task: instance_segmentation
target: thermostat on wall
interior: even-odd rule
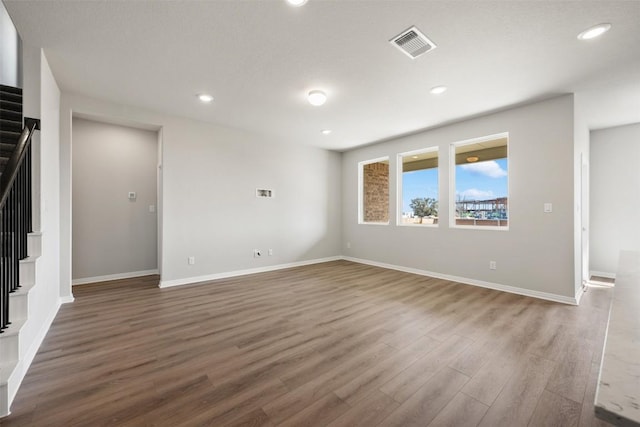
[[[136,192],[128,192],[128,199],[133,200],[137,199],[136,198]]]
[[[263,198],[270,198],[274,197],[274,190],[268,189],[256,189],[256,197]]]

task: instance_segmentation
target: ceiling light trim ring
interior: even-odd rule
[[[602,23],[591,27],[581,32],[577,37],[580,40],[589,40],[597,38],[601,36],[610,30],[612,26],[610,23]]]
[[[315,106],[319,106],[323,105],[326,101],[327,100],[327,96],[325,92],[321,90],[313,90],[308,93],[308,101],[311,105]]]

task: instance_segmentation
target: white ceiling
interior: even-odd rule
[[[25,43],[43,46],[55,76],[62,90],[257,132],[282,141],[343,150],[519,104],[577,91],[587,107],[589,126],[599,128],[640,121],[640,1],[384,1],[310,0],[303,7],[293,8],[283,0],[237,1],[58,1],[3,0]],[[414,24],[439,46],[434,50],[412,61],[387,41]],[[580,31],[604,21],[614,25],[601,39],[584,42],[575,38]],[[306,93],[313,89],[324,89],[330,98],[323,107],[313,107],[306,102]],[[204,91],[216,97],[211,105],[200,104],[195,95]],[[429,88],[444,84],[450,89],[441,96],[430,95]],[[329,136],[321,135],[320,129],[333,129]]]

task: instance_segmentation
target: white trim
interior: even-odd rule
[[[11,375],[8,382],[8,408],[10,408],[12,403],[29,368],[56,316],[60,307],[60,303],[58,302],[55,307],[55,308],[45,320],[42,325],[24,356],[18,361],[13,373]]]
[[[487,288],[510,293],[532,297],[572,305],[578,305],[578,299],[574,297],[568,297],[560,295],[536,291],[494,283],[456,276],[449,275],[418,269],[356,258],[343,256],[342,259],[358,263],[410,273],[419,275],[432,277],[451,281],[465,284]]]
[[[140,271],[99,276],[77,279],[72,279],[72,286],[81,285],[99,282],[139,277],[158,274],[158,269],[151,270]]]
[[[595,271],[591,270],[589,274],[590,274],[589,279],[594,276],[602,277],[604,278],[615,279],[617,274],[613,273],[599,271]]]
[[[454,229],[475,230],[480,230],[501,231],[509,231],[509,226],[488,226],[466,225],[450,225],[450,228]],[[454,221],[455,223],[455,218]]]
[[[577,291],[575,299],[576,299],[576,304],[574,305],[579,305],[582,297],[584,294],[586,290],[586,286],[580,286],[578,290]]]
[[[66,296],[59,298],[59,303],[62,304],[72,303],[76,300],[75,299],[72,294],[71,296]]]
[[[290,268],[309,265],[341,260],[345,258],[339,256],[289,263],[256,268],[212,274],[165,281],[166,280],[161,280],[159,286],[161,288],[165,288],[211,281],[221,279],[246,275],[273,271]]]

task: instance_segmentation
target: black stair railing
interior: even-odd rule
[[[25,125],[0,177],[0,333],[10,325],[9,316],[9,296],[20,287],[19,268],[19,261],[27,257],[27,236],[32,230],[31,154],[31,142],[34,131],[40,128],[40,121],[36,119],[25,118]]]

